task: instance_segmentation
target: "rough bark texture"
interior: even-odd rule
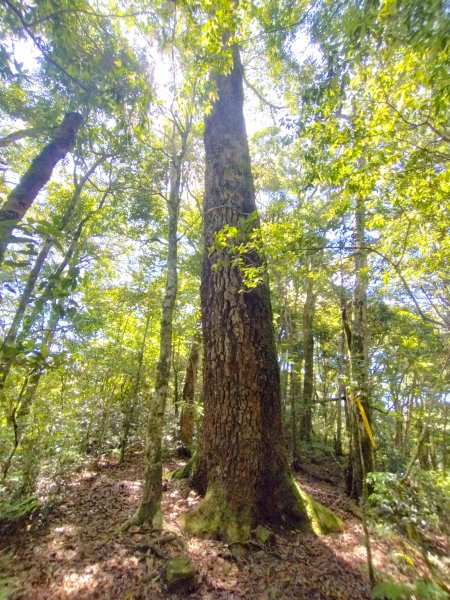
[[[10,194],[0,210],[0,265],[3,260],[4,254],[14,228],[24,216],[43,187],[48,182],[57,163],[65,157],[72,147],[77,133],[81,125],[82,118],[79,113],[72,112],[66,114],[61,124],[51,141],[32,162],[16,187]]]
[[[313,282],[310,278],[307,285],[307,291],[303,315],[303,343],[304,371],[303,392],[300,431],[300,437],[302,441],[311,442],[312,434],[312,407],[314,384],[314,339],[313,324],[316,298],[316,294],[313,289]]]
[[[265,282],[252,289],[245,289],[241,269],[234,264],[232,252],[214,250],[215,234],[228,225],[238,228],[245,237],[246,217],[255,213],[256,207],[243,109],[242,68],[237,47],[233,51],[233,69],[228,75],[215,75],[218,98],[205,122],[204,136],[206,159],[204,207],[204,256],[201,291],[202,319],[204,342],[204,411],[202,455],[202,467],[207,483],[206,495],[198,509],[186,517],[186,525],[192,532],[222,536],[228,540],[247,539],[255,523],[277,521],[310,528],[305,502],[291,477],[284,441],[281,416],[280,381],[274,339],[269,291]],[[254,251],[243,258],[247,264],[262,266],[262,259]]]
[[[353,416],[351,448],[347,472],[347,492],[349,496],[358,499],[363,495],[363,483],[366,474],[373,470],[373,456],[371,443],[356,405],[356,397],[360,400],[370,425],[371,419],[369,373],[367,310],[367,252],[365,248],[365,204],[364,199],[358,199],[355,214],[354,243],[356,248],[354,260],[356,281],[353,299],[353,317],[352,321],[350,353],[351,361],[351,412]]]
[[[194,341],[190,353],[186,370],[186,375],[183,390],[183,403],[180,420],[180,432],[179,437],[182,444],[189,449],[192,444],[194,425],[194,407],[193,407],[196,384],[199,359],[199,351],[200,349],[198,341]]]

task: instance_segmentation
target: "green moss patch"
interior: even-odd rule
[[[299,487],[298,484],[295,484],[301,498],[313,532],[317,535],[339,532],[343,530],[344,526],[342,521],[333,511],[316,501]]]
[[[196,572],[189,557],[185,555],[181,555],[169,560],[166,566],[165,576],[167,589],[172,593],[185,593],[193,590],[196,585]]]

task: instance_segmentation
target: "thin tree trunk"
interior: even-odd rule
[[[98,207],[95,211],[91,211],[82,219],[77,228],[62,260],[49,279],[44,289],[33,307],[30,315],[25,320],[23,317],[27,306],[21,307],[21,313],[18,318],[14,320],[12,326],[14,326],[12,332],[7,334],[8,343],[3,343],[0,349],[0,401],[4,396],[4,390],[6,382],[16,357],[16,353],[13,344],[17,347],[25,338],[29,331],[31,326],[35,323],[42,311],[46,302],[52,298],[54,289],[65,269],[74,256],[77,250],[79,241],[85,225],[88,220],[99,210],[103,207],[110,190],[104,192]],[[22,331],[17,335],[17,331],[21,322],[23,322]],[[36,281],[30,281],[30,288],[34,288]],[[38,266],[39,270],[42,265]]]
[[[294,470],[298,470],[300,467],[301,460],[299,444],[298,419],[298,412],[297,410],[299,398],[301,394],[301,376],[302,362],[301,357],[294,356],[291,364],[290,381],[290,393],[291,415],[292,454],[292,465]]]
[[[444,424],[443,428],[442,449],[442,466],[443,474],[446,475],[448,463],[448,446],[447,441],[448,433],[447,435],[448,419],[448,404],[446,401],[444,404]]]
[[[11,452],[2,468],[3,474],[3,481],[6,479],[14,457],[18,449],[28,425],[26,419],[30,412],[40,380],[45,371],[45,361],[50,347],[53,341],[56,329],[61,313],[56,301],[51,309],[44,337],[40,347],[41,357],[37,362],[30,374],[26,377],[20,393],[18,401],[10,417],[11,424],[14,430],[14,444]]]
[[[370,426],[371,421],[368,350],[367,299],[367,253],[365,241],[365,202],[363,198],[358,198],[355,214],[354,243],[356,249],[354,258],[356,282],[353,299],[353,318],[352,322],[350,352],[351,374],[350,413],[352,417],[352,442],[347,471],[347,494],[353,498],[358,499],[362,497],[365,477],[373,468],[373,456],[371,442],[365,427],[357,403],[359,399]]]
[[[43,135],[43,131],[38,128],[28,128],[26,129],[18,130],[7,135],[0,139],[0,148],[6,147],[13,144],[17,141],[27,137],[32,138],[36,138]]]
[[[402,478],[402,481],[406,481],[410,476],[412,470],[416,461],[420,456],[421,451],[423,451],[423,447],[424,443],[429,436],[429,424],[427,420],[423,425],[420,421],[419,423],[420,431],[420,435],[417,443],[416,448],[405,472]],[[424,468],[421,463],[421,468]],[[427,466],[424,467],[427,468]]]
[[[300,427],[300,440],[310,443],[312,438],[312,408],[314,384],[314,338],[313,325],[315,306],[317,296],[313,288],[314,284],[312,279],[308,279],[306,297],[303,314],[303,343],[304,373],[302,403]]]
[[[79,113],[74,112],[66,114],[60,126],[51,141],[32,162],[16,187],[9,195],[6,201],[0,209],[0,265],[3,261],[5,252],[10,241],[13,230],[22,219],[43,187],[49,180],[57,163],[64,158],[71,149],[74,143],[76,135],[82,123],[82,118]]]
[[[341,333],[341,338],[340,349],[338,357],[338,389],[337,412],[336,430],[335,451],[336,456],[343,456],[342,432],[343,428],[342,417],[342,404],[344,400],[344,410],[346,413],[346,386],[345,382],[348,378],[347,356],[345,344],[346,344],[344,330]]]
[[[418,457],[420,468],[424,470],[431,470],[430,441],[430,428],[427,422],[424,426],[419,420],[418,428],[421,433],[418,445]]]
[[[22,322],[23,317],[28,306],[42,268],[54,244],[53,239],[47,239],[44,243],[39,253],[31,270],[10,327],[0,349],[0,361],[4,347],[13,345]],[[57,228],[62,232],[69,223],[80,198],[84,186],[95,170],[106,158],[101,158],[95,162],[78,182],[74,173],[75,185],[74,192],[65,212]]]
[[[182,138],[180,155],[176,155],[174,149],[170,165],[170,189],[168,203],[168,250],[166,284],[160,328],[160,349],[156,375],[155,390],[148,421],[144,459],[144,482],[143,491],[140,503],[134,515],[123,524],[122,530],[127,530],[131,525],[148,523],[157,528],[161,526],[162,467],[161,454],[164,417],[168,394],[171,365],[172,349],[173,316],[177,292],[177,232],[180,198],[182,161],[186,151],[189,128],[184,131]]]
[[[124,461],[130,433],[133,421],[134,414],[139,397],[139,393],[141,385],[143,365],[148,332],[151,316],[151,310],[148,308],[142,342],[138,352],[137,363],[137,369],[131,393],[126,404],[126,408],[124,412],[124,419],[122,429],[122,434],[120,444],[120,462]]]
[[[179,438],[184,447],[191,451],[194,428],[194,400],[196,385],[199,360],[200,346],[198,340],[194,340],[188,360],[182,398],[183,402],[181,411],[180,422],[180,429]]]
[[[173,404],[175,416],[178,418],[179,414],[179,358],[178,351],[177,353],[173,347],[172,354],[173,376]]]

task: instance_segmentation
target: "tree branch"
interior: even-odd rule
[[[31,31],[29,26],[19,9],[9,0],[1,0],[15,15],[26,32],[35,45],[49,63],[66,75],[69,79],[75,83],[85,91],[90,92],[91,90],[83,84],[80,80],[73,76],[61,65],[57,61],[50,57],[41,40]]]
[[[243,75],[243,80],[246,85],[253,91],[260,101],[274,110],[283,110],[287,108],[288,107],[282,106],[278,106],[273,104],[264,97],[248,80],[245,75],[244,73]]]
[[[37,128],[29,128],[27,129],[19,130],[11,133],[0,139],[0,148],[6,147],[23,138],[28,137],[34,138],[38,137],[44,133]]]

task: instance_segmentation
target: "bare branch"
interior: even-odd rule
[[[1,0],[15,15],[32,41],[48,62],[54,66],[85,91],[87,92],[92,91],[83,84],[80,80],[73,76],[61,65],[57,61],[50,57],[42,42],[30,29],[30,28],[19,9],[9,0]]]
[[[28,129],[19,130],[11,133],[0,139],[0,148],[8,146],[19,140],[27,137],[34,138],[38,137],[44,133],[38,128],[26,128]]]

